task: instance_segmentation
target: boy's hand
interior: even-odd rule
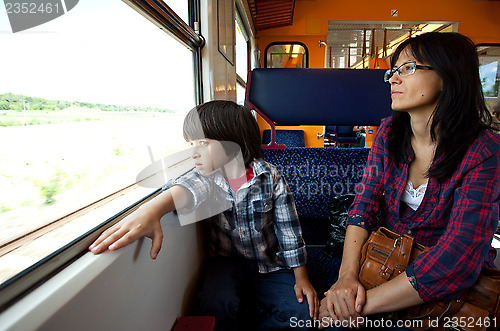
[[[113,251],[128,245],[138,239],[145,236],[152,239],[152,247],[150,253],[151,259],[156,259],[162,245],[163,235],[160,222],[161,216],[151,210],[146,204],[128,216],[102,233],[89,248],[92,253],[99,254],[108,249]]]
[[[303,295],[305,295],[307,299],[309,306],[310,317],[316,320],[319,312],[319,300],[317,294],[315,290],[309,281],[310,280],[298,280],[294,287],[297,299],[299,303],[303,303]]]
[[[163,235],[160,220],[162,216],[174,210],[177,203],[180,209],[191,203],[192,195],[186,188],[175,184],[174,186],[161,193],[150,201],[139,207],[136,211],[129,215],[119,222],[102,233],[94,243],[88,248],[92,253],[97,254],[101,253],[107,249],[113,251],[125,246],[144,236],[152,239],[152,245],[150,255],[152,259],[156,259],[162,245]],[[176,200],[176,204],[174,202],[174,196]]]

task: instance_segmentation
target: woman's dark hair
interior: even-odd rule
[[[430,32],[406,40],[398,46],[391,60],[391,68],[394,68],[401,53],[405,50],[418,61],[426,65],[430,65],[443,81],[443,88],[434,111],[430,120],[431,139],[438,142],[433,163],[427,175],[437,178],[441,183],[452,175],[465,154],[467,149],[481,131],[492,127],[492,121],[491,116],[485,105],[479,74],[479,64],[475,44],[466,36],[456,33],[446,33]],[[389,152],[397,162],[402,162],[408,157],[407,152],[412,134],[410,123],[410,115],[405,112],[393,111],[388,146]]]
[[[252,114],[251,111],[231,101],[215,100],[197,106],[188,113],[185,118],[183,128],[183,134],[186,141],[207,138],[223,142],[226,141],[232,142],[237,144],[241,150],[244,160],[245,166],[248,167],[253,160],[262,157],[261,146],[260,131],[256,120]],[[228,144],[223,144],[227,155],[234,155],[237,151]]]

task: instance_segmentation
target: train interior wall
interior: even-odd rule
[[[365,0],[359,0],[355,2],[322,0],[296,0],[292,26],[288,26],[258,31],[256,37],[261,55],[261,65],[264,65],[263,57],[266,46],[271,42],[282,41],[300,41],[306,45],[309,51],[309,68],[324,68],[324,47],[319,48],[319,40],[326,40],[328,32],[328,21],[356,21],[360,23],[364,21],[423,22],[458,22],[458,32],[467,35],[476,43],[500,43],[500,28],[498,24],[498,16],[500,12],[500,1],[448,0],[438,1],[424,0],[417,3],[409,1],[395,1],[395,0],[380,2]],[[315,33],[310,33],[311,29],[306,28],[311,19],[319,20],[321,29]],[[391,16],[391,10],[398,10],[398,17]]]
[[[288,42],[299,41],[306,45],[309,53],[309,68],[323,68],[325,59],[325,47],[319,47],[319,40],[327,40],[328,30],[328,21],[355,21],[359,23],[384,21],[399,22],[454,22],[454,31],[467,35],[476,43],[500,43],[500,28],[498,24],[498,16],[500,12],[500,1],[450,0],[437,1],[425,0],[416,3],[409,1],[395,1],[395,0],[379,2],[367,0],[359,0],[355,2],[322,0],[296,0],[292,26],[274,28],[257,31],[256,38],[261,56],[261,66],[264,67],[265,48],[271,43],[278,41]],[[324,147],[323,138],[316,138],[323,128],[319,126],[307,126],[294,129],[304,130],[306,139],[306,147]],[[259,118],[259,125],[263,131],[270,126],[263,120]],[[398,10],[398,16],[391,16],[391,10]],[[293,129],[293,127],[284,127],[278,126],[277,129]],[[311,24],[320,29],[311,29]]]

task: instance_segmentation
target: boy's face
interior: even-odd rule
[[[204,139],[191,140],[190,143],[193,149],[191,156],[193,160],[198,171],[204,176],[208,175],[221,168],[231,160],[227,155],[222,145],[219,141],[205,138]]]

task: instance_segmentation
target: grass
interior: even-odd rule
[[[104,190],[108,187],[118,189],[134,182],[138,173],[151,162],[147,147],[152,145],[155,158],[159,159],[179,150],[181,143],[185,143],[182,137],[183,114],[140,112],[82,112],[78,115],[52,111],[31,111],[29,119],[33,126],[5,128],[0,126],[0,140],[5,142],[0,152],[0,225],[10,210],[21,216],[21,210],[36,207],[40,209],[56,205],[65,204],[67,199],[81,201],[81,194],[90,194],[94,190]],[[0,111],[0,120],[4,123],[24,123],[24,117],[18,112]],[[31,215],[25,215],[18,221],[29,224]],[[60,123],[56,126],[38,124]]]
[[[75,110],[61,111],[44,111],[34,110],[26,112],[26,116],[22,111],[2,110],[0,112],[0,127],[19,126],[29,125],[50,124],[77,122],[100,121],[105,121],[129,118],[147,118],[152,117],[163,116],[165,115],[152,112],[134,112],[102,111],[79,108]]]
[[[54,196],[61,192],[63,188],[63,182],[65,175],[62,171],[58,170],[46,183],[41,183],[39,186],[41,196],[44,200],[44,204],[48,205],[53,204],[55,200]]]

